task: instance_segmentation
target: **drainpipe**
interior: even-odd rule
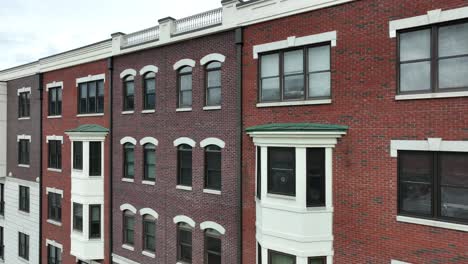
[[[43,139],[43,121],[42,117],[43,113],[43,76],[42,72],[37,74],[38,84],[39,82],[38,88],[40,103],[39,110],[40,114],[39,135],[39,262],[37,263],[42,263],[42,236],[43,230],[42,225],[43,207],[42,203],[43,187],[43,176],[42,178],[43,173],[42,169],[43,169],[42,161]]]
[[[109,128],[109,142],[110,140],[109,155],[110,159],[109,164],[109,207],[110,211],[109,216],[109,230],[108,228],[109,236],[109,254],[108,252],[109,263],[114,263],[112,262],[113,240],[113,213],[112,215],[113,209],[113,183],[112,179],[113,171],[113,116],[113,56],[108,59],[109,84],[109,123],[110,121]]]

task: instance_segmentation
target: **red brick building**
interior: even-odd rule
[[[468,107],[465,57],[467,53],[467,1],[396,1],[360,0],[316,10],[244,27],[243,70],[243,125],[247,130],[243,140],[243,263],[363,263],[468,263],[466,182],[467,172]]]

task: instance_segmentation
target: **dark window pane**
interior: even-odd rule
[[[304,95],[304,75],[293,75],[289,76],[284,77],[284,93],[283,97],[285,100],[292,99],[303,99]]]
[[[103,82],[102,80],[97,82],[98,86],[98,101],[97,112],[99,113],[103,113],[104,111],[104,80]]]
[[[192,149],[190,146],[186,145],[181,145],[180,147],[179,145],[178,156],[178,161],[179,171],[178,184],[180,185],[191,186],[192,184]]]
[[[155,78],[148,78],[150,79],[145,79],[145,109],[154,109],[155,107],[155,99],[156,85]]]
[[[208,69],[212,69],[221,68],[222,64],[220,63],[222,62],[214,61],[210,63],[209,63],[206,68]]]
[[[86,113],[88,112],[87,105],[88,94],[87,89],[87,84],[85,83],[83,83],[79,85],[80,89],[80,94],[79,109],[79,113]]]
[[[92,238],[100,238],[101,236],[101,206],[99,205],[89,205],[89,237]]]
[[[83,142],[76,141],[74,142],[73,143],[73,168],[77,170],[82,170],[83,168]]]
[[[124,146],[124,177],[127,178],[134,178],[134,169],[135,171],[134,164],[134,147],[132,144],[128,143],[127,142]]]
[[[134,108],[134,81],[132,80],[130,81],[126,81],[125,84],[125,99],[124,110],[133,110]]]
[[[325,149],[319,148],[312,148],[307,150],[307,207],[318,206],[325,206]]]
[[[468,220],[468,188],[461,188],[441,187],[441,212],[442,216],[464,220],[464,221]]]
[[[296,262],[296,257],[292,255],[285,254],[277,252],[270,251],[270,264],[295,264]]]
[[[144,148],[145,148],[144,153],[145,167],[145,171],[144,178],[147,180],[153,180],[154,182],[155,176],[155,171],[156,159],[155,146],[151,144],[146,144]]]
[[[429,61],[412,63],[400,64],[400,91],[404,92],[407,91],[412,91],[431,90],[431,65]]]
[[[261,148],[259,147],[257,147],[257,167],[256,176],[257,180],[256,184],[257,190],[257,198],[260,199],[261,199]]]
[[[126,244],[133,245],[134,243],[135,220],[134,214],[129,211],[125,211],[124,214],[124,243]]]
[[[464,24],[459,24],[442,27],[439,28],[439,35],[438,33],[439,41],[439,56],[443,57],[460,55],[464,54],[468,54],[468,23],[462,23]]]
[[[400,61],[407,61],[423,59],[427,59],[431,57],[431,40],[430,42],[431,34],[431,29],[422,30],[400,34]]]
[[[280,80],[281,79],[278,77],[273,78],[261,79],[261,89],[262,87],[261,94],[261,100],[264,101],[272,101],[279,100],[281,99],[280,92]]]
[[[309,258],[309,260],[308,264],[326,264],[326,257],[320,257],[316,258]]]
[[[88,112],[90,113],[94,113],[98,112],[96,110],[97,105],[95,104],[97,103],[96,96],[96,82],[90,82],[88,85]]]
[[[205,151],[206,171],[206,178],[205,188],[219,190],[221,189],[221,149],[216,146],[208,146]]]
[[[82,232],[83,228],[83,204],[73,203],[73,229],[77,231]]]
[[[268,151],[269,157],[268,164],[269,168],[268,173],[268,191],[269,193],[285,195],[291,196],[295,196],[295,148],[269,148]]]
[[[89,163],[90,169],[90,176],[101,176],[101,142],[91,142],[89,143],[90,155],[90,165]]]
[[[468,57],[459,57],[461,58],[445,59],[439,61],[439,88],[443,89],[446,88],[459,88],[468,87]],[[465,42],[466,47],[467,46]]]
[[[179,70],[179,73],[183,74],[184,73],[191,73],[192,71],[192,67],[187,66]]]
[[[443,185],[462,187],[468,187],[468,154],[463,153],[444,153],[440,155],[440,161],[441,183]]]

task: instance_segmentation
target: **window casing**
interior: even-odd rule
[[[156,244],[156,219],[153,217],[149,215],[145,215],[143,218],[143,249],[146,251],[155,252],[156,247],[155,242]]]
[[[134,245],[135,222],[135,216],[131,211],[127,210],[125,210],[123,216],[123,222],[124,226],[123,235],[123,244],[132,245]]]
[[[126,143],[125,145],[124,143],[124,173],[123,177],[128,179],[132,179],[134,178],[135,170],[134,149],[134,145],[130,143]]]
[[[92,239],[96,239],[101,238],[101,205],[89,205],[89,238]]]
[[[154,72],[150,72],[144,75],[144,97],[143,99],[144,103],[144,110],[154,110],[156,105],[156,75]]]
[[[79,141],[74,141],[73,144],[73,169],[78,170],[82,170],[83,168],[83,142]]]
[[[135,93],[135,89],[134,76],[130,75],[128,75],[124,80],[124,99],[123,110],[126,111],[133,111],[135,106],[134,103]]]
[[[468,77],[465,72],[468,72],[468,47],[466,44],[468,40],[468,24],[466,20],[462,22],[458,21],[403,31],[398,32],[398,94],[425,93],[432,93],[468,90]]]
[[[295,185],[296,181],[296,172],[295,165],[296,161],[295,148],[288,148],[268,147],[268,193],[280,195],[291,196],[296,196],[296,187]]]
[[[205,188],[215,190],[221,190],[221,161],[222,163],[221,154],[221,148],[214,145],[210,145],[205,148]]]
[[[144,180],[149,181],[155,181],[156,173],[156,149],[154,144],[149,143],[144,145]]]
[[[466,194],[468,190],[468,153],[440,152],[398,151],[398,207],[399,215],[449,222],[468,224],[468,197]]]
[[[26,260],[29,260],[29,235],[19,232],[18,246],[18,256]]]
[[[296,101],[300,100],[327,99],[331,97],[331,50],[330,43],[327,43],[295,49],[262,54],[259,61],[259,88],[260,86],[259,101],[262,102]]]
[[[262,264],[262,248],[260,244],[258,242],[257,244],[257,264]]]
[[[0,183],[0,215],[3,216],[4,216],[5,210],[5,196],[4,191],[5,193],[5,187],[4,189],[5,185],[2,183]]]
[[[24,212],[28,212],[29,214],[30,204],[30,198],[29,187],[21,186],[19,186],[19,210]]]
[[[307,171],[306,178],[307,189],[306,193],[307,199],[307,207],[316,207],[325,206],[325,177],[325,148],[307,148]]]
[[[48,93],[48,98],[49,102],[48,109],[48,115],[51,116],[60,116],[62,111],[62,88],[60,87],[57,87],[53,88],[49,88]]]
[[[192,105],[192,67],[188,66],[187,66],[178,70],[177,79],[178,77],[178,107],[181,108],[191,107]]]
[[[221,264],[222,249],[221,242],[221,234],[215,230],[211,229],[207,229],[205,232],[205,256],[206,264]]]
[[[208,64],[205,69],[206,73],[206,106],[217,106],[221,105],[222,92],[221,71],[221,62],[213,61]]]
[[[102,159],[101,142],[89,142],[89,175],[92,176],[102,176],[101,159]]]
[[[192,147],[188,145],[184,144],[178,147],[178,185],[188,186],[192,186]]]
[[[269,250],[268,253],[268,264],[296,264],[296,256],[284,253],[271,250]]]
[[[75,231],[82,232],[83,230],[83,204],[73,203],[73,230]]]
[[[308,259],[308,264],[325,264],[327,263],[326,258],[327,257],[312,257]]]
[[[94,81],[82,83],[79,84],[78,89],[78,114],[87,114],[104,113],[104,80],[97,80],[99,81]]]
[[[62,212],[61,206],[61,202],[62,198],[61,194],[51,192],[51,193],[48,194],[48,219],[58,222],[61,222],[61,210]]]
[[[18,164],[25,165],[29,165],[30,161],[29,159],[30,153],[29,155],[30,149],[30,141],[25,139],[20,139],[18,143]]]
[[[192,229],[188,224],[184,223],[179,223],[177,226],[177,256],[178,261],[180,261],[188,263],[192,263]]]
[[[48,168],[59,169],[61,169],[62,165],[61,145],[61,141],[57,140],[49,140],[48,145]]]
[[[61,264],[62,262],[62,258],[61,253],[62,255],[62,251],[60,248],[52,246],[53,245],[49,245],[47,246],[48,250],[48,264]]]
[[[18,99],[18,117],[21,118],[30,117],[30,99],[31,93],[29,92],[23,92],[19,94]]]

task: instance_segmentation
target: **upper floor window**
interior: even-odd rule
[[[82,170],[83,168],[83,142],[79,141],[74,141],[73,144],[73,169],[78,170]]]
[[[128,75],[124,80],[124,103],[124,111],[130,111],[134,110],[134,96],[135,90],[134,92],[135,87],[134,80],[134,76],[130,75]]]
[[[308,148],[306,156],[307,168],[306,181],[307,189],[306,193],[307,197],[307,206],[310,207],[325,206],[325,148]]]
[[[25,165],[29,165],[30,162],[29,158],[30,146],[30,141],[26,139],[20,139],[18,143],[18,164]]]
[[[205,148],[205,189],[221,190],[221,148],[214,145],[210,145]]]
[[[18,243],[18,254],[20,258],[27,260],[29,260],[29,235],[19,232]]]
[[[89,142],[89,175],[92,176],[102,176],[101,159],[102,159],[101,142]]]
[[[124,230],[123,235],[123,243],[129,245],[134,245],[134,241],[135,223],[135,216],[131,211],[127,210],[125,212],[124,210],[123,221]]]
[[[259,83],[260,87],[260,102],[266,102],[304,100],[327,98],[331,97],[331,73],[330,44],[303,48],[294,50],[265,54],[260,57],[260,78]]]
[[[61,169],[61,165],[62,161],[61,156],[61,146],[62,144],[60,140],[49,140],[48,145],[48,168],[59,169]]]
[[[62,91],[61,87],[57,87],[53,88],[49,88],[48,95],[49,102],[48,111],[48,115],[51,116],[59,116],[61,115],[62,105]]]
[[[179,108],[190,107],[192,106],[192,67],[188,66],[186,66],[178,70],[178,106]]]
[[[178,179],[177,181],[178,185],[191,186],[192,184],[192,147],[188,145],[184,144],[183,144],[178,147]]]
[[[19,210],[25,212],[29,212],[30,208],[30,191],[29,187],[23,186],[19,186]]]
[[[154,252],[155,252],[156,247],[155,243],[156,227],[156,220],[153,216],[149,215],[145,215],[143,218],[143,249],[147,251]]]
[[[83,205],[78,203],[73,203],[73,230],[75,231],[82,232],[83,230]]]
[[[31,93],[29,92],[20,92],[18,98],[18,116],[19,118],[30,117],[30,97]]]
[[[52,246],[53,245],[49,245],[47,246],[48,250],[48,264],[61,264],[62,262],[62,255],[61,257],[62,251],[60,248]]]
[[[468,56],[468,23],[463,23],[436,25],[422,29],[399,32],[399,93],[421,93],[440,92],[468,90]]]
[[[289,196],[296,196],[296,174],[295,165],[296,161],[295,154],[295,148],[289,148],[269,147],[268,150],[268,192],[272,194],[284,195]]]
[[[156,75],[154,72],[150,72],[144,75],[144,110],[153,110],[155,109],[156,101]]]
[[[144,145],[144,180],[151,181],[155,181],[156,173],[156,152],[155,145],[151,144],[152,143],[148,143]]]
[[[177,257],[178,261],[190,263],[192,263],[192,229],[188,224],[184,223],[179,223],[177,226]]]
[[[398,196],[399,214],[416,217],[457,222],[468,222],[468,197],[466,194],[468,191],[468,153],[436,152],[398,151],[398,169],[399,173]]]
[[[214,61],[209,63],[206,67],[206,106],[217,106],[221,105],[221,86],[222,88],[221,81],[221,62]]]
[[[205,255],[206,263],[209,264],[221,264],[221,251],[222,253],[221,246],[221,234],[215,230],[211,229],[207,229],[205,232]]]
[[[89,238],[101,238],[101,205],[89,205]]]
[[[98,81],[94,81],[82,83],[79,84],[79,88],[78,101],[79,99],[78,108],[78,114],[83,114],[104,113],[104,83],[103,79]]]
[[[326,261],[326,257],[312,257],[308,259],[308,264],[324,264],[328,263]]]
[[[134,145],[130,143],[126,143],[124,146],[124,173],[123,177],[125,178],[132,179],[134,178],[135,167],[134,152]]]
[[[61,207],[62,195],[57,193],[51,193],[53,192],[49,193],[48,194],[48,219],[58,222],[61,222],[61,211],[62,211]]]
[[[269,250],[268,253],[268,264],[296,264],[296,256],[284,253],[271,250]]]

